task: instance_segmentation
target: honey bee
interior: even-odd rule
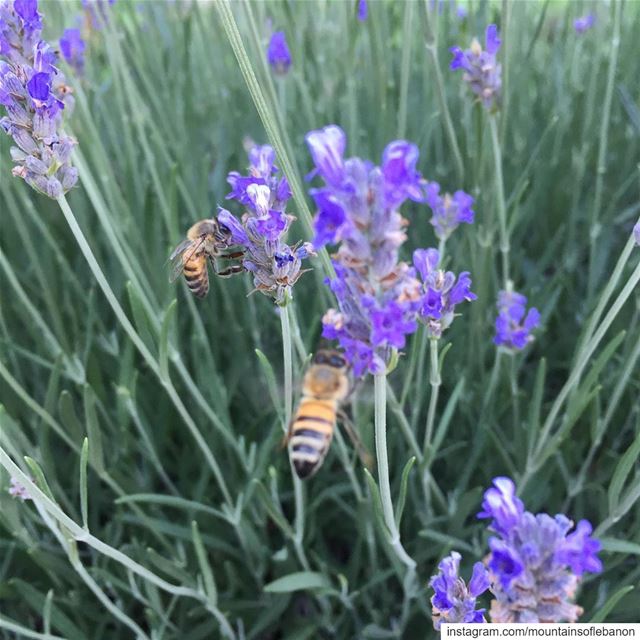
[[[323,349],[318,351],[304,377],[302,387],[302,398],[290,425],[287,439],[289,446],[290,457],[298,477],[305,479],[316,473],[322,465],[329,449],[340,411],[340,404],[349,396],[351,386],[348,374],[348,365],[343,355],[335,350]],[[371,462],[369,454],[363,452],[363,445],[351,427],[345,424],[351,437],[365,465],[370,466]]]
[[[243,265],[235,264],[219,271],[217,264],[217,259],[238,259],[244,255],[244,251],[224,252],[231,246],[231,231],[215,219],[211,218],[197,222],[187,231],[187,238],[176,247],[169,258],[172,264],[171,283],[182,273],[191,292],[198,298],[204,298],[209,291],[209,279],[207,265],[210,261],[215,274],[221,277],[227,277],[243,271]]]

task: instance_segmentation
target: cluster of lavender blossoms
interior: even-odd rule
[[[430,222],[434,227],[436,235],[440,240],[446,241],[453,231],[462,223],[472,224],[474,220],[474,212],[472,208],[474,203],[474,197],[461,190],[456,191],[453,196],[448,193],[440,195],[440,184],[432,181],[427,184],[425,190],[427,204],[432,209],[433,215]]]
[[[494,344],[512,350],[521,350],[534,339],[530,332],[540,323],[540,315],[537,309],[533,306],[526,312],[527,297],[514,291],[500,291],[498,297],[498,314],[495,324],[496,334],[494,338]]]
[[[292,63],[290,51],[287,42],[285,33],[282,31],[277,31],[272,34],[267,51],[267,58],[268,62],[277,74],[282,75],[287,73]]]
[[[455,307],[462,302],[475,300],[477,296],[470,291],[471,281],[468,272],[461,272],[457,278],[452,272],[443,270],[438,268],[440,257],[439,252],[433,248],[428,249],[417,249],[413,255],[413,262],[421,277],[423,284],[423,294],[419,311],[419,318],[425,325],[430,339],[439,339],[442,335],[443,331],[450,326],[455,316]]]
[[[501,66],[497,61],[496,55],[500,47],[501,43],[496,25],[492,24],[487,27],[485,38],[485,49],[483,50],[481,44],[474,38],[468,50],[463,50],[459,47],[454,47],[449,50],[454,55],[449,67],[453,70],[460,69],[464,70],[463,80],[468,83],[471,89],[478,97],[486,109],[491,110],[498,108],[502,83],[501,78]]]
[[[77,141],[61,132],[63,108],[72,106],[70,91],[64,82],[64,77],[56,67],[57,57],[52,48],[41,38],[42,18],[38,10],[37,0],[0,0],[0,102],[5,108],[7,115],[0,119],[0,127],[12,137],[17,146],[11,148],[11,156],[14,163],[13,175],[24,179],[31,187],[52,198],[57,198],[71,189],[77,183],[77,171],[70,163],[71,150]]]
[[[339,250],[331,257],[337,277],[327,282],[338,300],[339,310],[331,309],[323,317],[323,337],[338,340],[352,366],[355,376],[384,373],[395,351],[404,348],[406,337],[417,329],[416,316],[422,304],[422,290],[414,269],[398,258],[399,249],[406,239],[404,229],[408,223],[397,210],[408,199],[423,201],[423,180],[416,169],[419,153],[416,146],[402,140],[392,142],[385,148],[380,167],[359,158],[344,159],[346,135],[338,126],[333,125],[308,133],[306,140],[315,165],[314,173],[324,178],[325,187],[310,190],[318,211],[314,224],[314,246],[318,248],[327,244],[339,244]]]
[[[588,521],[582,519],[571,533],[574,523],[562,513],[552,517],[544,513],[535,515],[524,510],[523,502],[516,497],[514,482],[504,476],[493,480],[494,487],[486,490],[479,518],[491,518],[490,530],[498,534],[489,540],[490,552],[488,560],[491,582],[491,590],[494,595],[490,613],[493,622],[535,623],[540,622],[575,622],[582,612],[581,608],[572,602],[578,585],[585,572],[598,573],[603,567],[597,556],[601,546],[599,541],[591,537],[592,527]]]
[[[460,554],[454,551],[450,555],[442,560],[438,566],[439,572],[431,578],[429,585],[433,588],[434,594],[431,599],[434,628],[439,631],[442,623],[481,623],[486,622],[484,615],[485,609],[476,609],[476,599],[489,588],[490,584],[488,571],[480,561],[474,565],[471,579],[467,585],[459,575]]]
[[[246,208],[240,223],[227,209],[220,208],[217,219],[231,230],[233,242],[245,248],[243,267],[253,274],[255,290],[273,298],[276,304],[283,306],[292,298],[292,287],[304,272],[301,268],[301,261],[314,253],[312,244],[306,243],[292,247],[284,242],[284,238],[294,217],[284,212],[291,193],[287,179],[284,175],[278,175],[279,171],[275,164],[275,152],[271,146],[253,146],[249,153],[249,176],[244,176],[236,172],[229,172],[227,179],[232,188],[226,199],[235,199]]]
[[[514,482],[505,476],[493,479],[493,487],[485,492],[479,518],[492,518],[488,529],[497,534],[489,539],[490,554],[485,561],[488,573],[481,563],[476,563],[468,586],[458,576],[460,555],[454,552],[439,564],[439,573],[432,577],[430,584],[435,593],[432,598],[434,627],[438,630],[443,622],[485,622],[482,609],[476,611],[476,598],[488,588],[495,597],[491,604],[490,615],[492,623],[575,622],[583,610],[573,602],[578,583],[586,572],[596,573],[602,571],[602,565],[597,556],[601,546],[599,541],[591,537],[592,527],[588,521],[582,519],[573,530],[573,521],[561,514],[552,517],[544,513],[535,515],[524,510],[524,504],[517,498]]]
[[[366,21],[368,17],[368,7],[367,0],[359,0],[357,7],[357,17],[360,22]]]

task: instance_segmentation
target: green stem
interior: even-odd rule
[[[392,501],[389,474],[389,468],[386,435],[386,373],[374,375],[375,419],[375,439],[379,486],[384,520],[390,537],[389,542],[395,553],[402,563],[411,571],[415,571],[416,563],[404,549],[401,543],[399,531],[395,521],[394,509]]]
[[[414,2],[406,2],[404,6],[403,36],[402,45],[401,75],[400,80],[400,92],[398,114],[398,138],[404,139],[406,135],[408,95],[411,55],[412,35],[414,8]]]
[[[280,308],[280,314],[282,338],[284,373],[284,411],[285,421],[284,428],[287,433],[292,417],[293,389],[292,344],[291,328],[289,314],[289,304]],[[305,514],[304,494],[301,482],[290,459],[290,467],[294,489],[295,511],[294,536],[293,540],[296,553],[305,570],[311,569],[303,547]]]
[[[500,249],[502,257],[502,272],[503,288],[508,289],[507,284],[509,281],[509,255],[510,249],[507,225],[507,216],[504,192],[501,152],[498,134],[498,128],[495,114],[489,114],[489,121],[495,169],[495,177],[496,201],[499,221],[500,241]]]
[[[602,116],[600,130],[594,199],[590,217],[590,245],[588,291],[590,296],[595,286],[595,270],[596,261],[595,257],[601,228],[599,218],[602,200],[608,143],[608,135],[615,78],[620,40],[622,0],[613,0],[613,36],[611,42],[607,81],[602,107]]]
[[[441,379],[439,370],[438,353],[438,340],[430,338],[430,380],[431,392],[423,445],[423,456],[426,460],[432,438],[438,397],[441,384]]]
[[[457,174],[458,183],[462,185],[464,181],[464,166],[450,112],[447,103],[443,78],[437,55],[437,46],[436,37],[430,21],[429,11],[427,5],[427,0],[421,3],[421,15],[423,26],[425,43],[425,47],[432,62],[435,78],[435,84],[436,92],[440,108],[444,121],[445,129],[454,157]]]
[[[211,468],[226,502],[229,506],[233,507],[232,500],[222,473],[216,459],[169,379],[160,373],[160,366],[132,325],[116,297],[98,263],[64,195],[57,199],[57,201],[80,249],[90,269],[122,327],[151,369],[156,374],[186,425]]]
[[[519,404],[517,374],[515,354],[511,354],[510,373],[510,386],[512,402],[514,429],[516,439],[519,434],[520,422],[520,411]]]

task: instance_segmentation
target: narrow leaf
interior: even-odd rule
[[[616,466],[608,491],[609,511],[613,512],[619,503],[622,490],[625,483],[636,462],[640,457],[640,431],[634,441],[624,454]]]
[[[628,585],[621,588],[613,595],[606,602],[594,615],[589,621],[591,623],[600,623],[605,621],[608,616],[622,598],[634,589],[634,585]]]
[[[92,389],[89,385],[85,385],[84,390],[84,407],[86,423],[87,436],[91,444],[89,451],[89,459],[92,465],[99,474],[103,473],[105,469],[104,457],[102,443],[102,436],[95,405],[96,400],[95,395]]]
[[[612,538],[600,538],[600,543],[601,541],[603,551],[614,553],[618,553],[638,555],[640,556],[640,544],[634,542]]]
[[[169,332],[174,315],[177,301],[176,299],[173,299],[165,311],[162,322],[159,343],[159,364],[160,374],[163,379],[168,380],[169,378],[168,359],[169,337]]]
[[[405,466],[402,473],[400,490],[395,512],[395,519],[399,529],[405,505],[408,486],[408,479],[412,468],[416,461],[416,457],[412,456],[408,461]]]
[[[25,455],[24,459],[30,470],[36,484],[39,489],[56,504],[58,503],[53,496],[52,492],[45,478],[43,471],[37,462],[33,459]]]
[[[287,593],[300,590],[330,589],[331,585],[327,578],[321,573],[306,571],[290,574],[275,580],[264,586],[264,591],[270,593]]]
[[[380,527],[381,532],[388,541],[390,539],[390,535],[384,519],[380,493],[379,489],[375,480],[368,469],[364,468],[365,477],[370,489],[375,519]]]
[[[88,497],[87,484],[87,469],[89,446],[89,440],[85,437],[82,447],[80,463],[80,492],[81,510],[82,524],[85,529],[88,530],[88,502],[87,495]]]
[[[206,594],[213,606],[217,607],[217,589],[215,583],[211,566],[208,559],[207,554],[202,542],[196,521],[192,521],[192,532],[193,540],[199,564],[204,580]]]

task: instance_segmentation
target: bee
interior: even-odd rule
[[[235,264],[218,271],[217,259],[238,259],[244,255],[244,251],[224,252],[231,246],[231,233],[228,228],[214,218],[201,220],[190,227],[187,233],[187,238],[176,247],[169,258],[172,264],[171,283],[182,273],[191,292],[198,298],[204,298],[209,291],[209,280],[207,263],[210,262],[215,274],[221,277],[227,277],[243,271],[243,265]]]
[[[368,467],[372,465],[371,457],[365,450],[353,427],[339,408],[341,404],[351,393],[351,384],[349,379],[347,361],[339,351],[323,349],[318,351],[304,377],[302,387],[302,398],[290,425],[287,440],[289,447],[290,457],[298,477],[305,479],[316,473],[322,465],[329,449],[339,414],[364,464]]]

